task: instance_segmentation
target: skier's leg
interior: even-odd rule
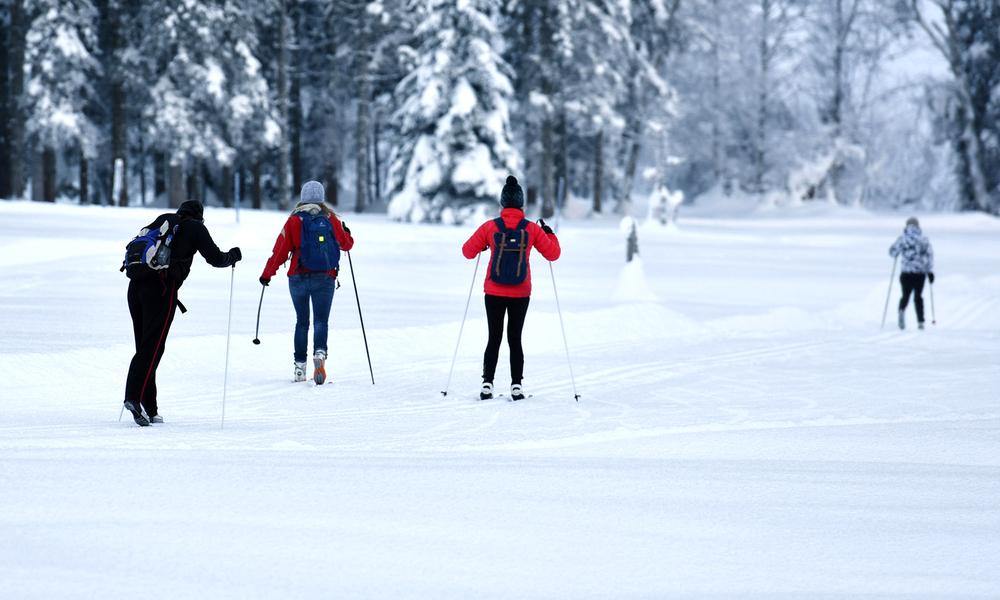
[[[900,282],[902,294],[899,304],[899,310],[904,311],[908,304],[910,295],[912,291],[912,281],[908,273],[902,273],[900,276]]]
[[[176,283],[153,280],[142,284],[138,290],[142,306],[143,322],[140,349],[137,353],[138,360],[134,361],[136,369],[131,369],[126,398],[136,403],[146,410],[147,416],[157,415],[157,403],[155,381],[155,374],[164,351],[166,339],[176,310]]]
[[[510,367],[512,384],[521,384],[523,375],[524,355],[521,341],[522,333],[530,298],[508,298],[508,312],[507,337],[510,353]]]
[[[505,307],[504,298],[487,294],[485,300],[488,328],[488,341],[484,356],[483,382],[493,382],[499,354],[499,350],[502,339]]]
[[[310,293],[313,311],[313,344],[314,352],[322,352],[326,356],[328,345],[328,324],[335,288],[335,279],[325,276],[315,277],[312,283]]]
[[[299,363],[305,363],[307,356],[307,347],[309,327],[309,299],[308,278],[302,275],[293,275],[289,278],[289,289],[293,306],[296,314],[296,321],[294,333],[294,362]]]
[[[914,274],[913,281],[913,286],[914,302],[916,310],[918,323],[924,323],[924,304],[922,296],[922,292],[925,281],[925,276],[922,272],[918,274]]]

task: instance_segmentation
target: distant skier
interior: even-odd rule
[[[527,221],[523,212],[524,194],[515,177],[509,175],[500,195],[501,217],[483,223],[464,244],[462,250],[465,257],[471,259],[481,252],[491,248],[489,268],[484,284],[489,336],[484,356],[483,381],[480,399],[493,398],[493,382],[502,339],[505,312],[507,316],[507,338],[510,350],[511,398],[516,401],[525,398],[522,382],[524,357],[521,342],[521,336],[530,298],[531,286],[529,259],[531,248],[535,248],[549,261],[556,261],[561,253],[559,242],[552,230],[542,220],[540,225]]]
[[[898,323],[900,330],[905,328],[905,312],[911,292],[913,294],[919,329],[924,329],[924,307],[922,295],[924,284],[925,274],[932,285],[935,278],[933,271],[933,249],[927,237],[922,233],[918,221],[914,216],[907,220],[903,233],[889,249],[890,256],[895,257],[902,255],[902,265],[900,279],[902,290],[902,296],[899,303],[898,316]]]
[[[341,250],[350,251],[355,244],[350,231],[324,202],[325,192],[323,185],[316,181],[307,181],[300,191],[300,200],[286,221],[275,243],[272,254],[265,266],[259,281],[266,287],[279,268],[291,257],[288,273],[290,294],[296,314],[294,337],[294,359],[293,382],[306,381],[307,346],[310,320],[310,300],[314,319],[313,336],[314,382],[322,385],[326,378],[325,361],[328,355],[328,322],[338,273]]]
[[[178,304],[178,290],[189,274],[195,253],[200,253],[210,265],[220,268],[232,266],[243,257],[237,246],[224,253],[217,247],[203,222],[203,207],[201,202],[190,200],[183,203],[176,212],[159,215],[143,232],[148,232],[145,237],[141,235],[128,245],[125,262],[122,267],[130,279],[127,297],[133,328],[136,350],[130,364],[126,384],[124,405],[139,426],[164,422],[158,411],[156,377],[156,371],[163,354],[168,333]],[[159,237],[159,245],[152,243]]]

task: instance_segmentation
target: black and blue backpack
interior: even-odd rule
[[[327,271],[339,269],[340,247],[336,239],[332,224],[327,216],[322,213],[316,214],[304,213],[300,215],[302,223],[301,242],[298,264],[302,267],[311,271]]]
[[[145,278],[163,271],[170,267],[171,245],[180,223],[180,218],[170,215],[164,219],[160,227],[154,227],[155,222],[140,231],[126,246],[125,256],[120,271],[125,272],[128,278],[133,279]]]
[[[504,285],[517,285],[523,283],[526,279],[528,270],[527,257],[528,244],[527,219],[522,219],[514,229],[508,229],[502,218],[493,220],[499,230],[494,234],[494,249],[490,269],[490,278],[496,283]]]

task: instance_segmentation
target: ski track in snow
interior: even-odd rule
[[[229,212],[209,208],[206,223],[221,248],[240,245],[245,259],[237,266],[224,430],[220,426],[230,271],[197,262],[179,297],[191,311],[176,316],[157,378],[164,425],[141,429],[118,415],[132,341],[119,258],[126,240],[159,211],[0,202],[0,382],[0,598],[129,597],[135,593],[128,565],[161,578],[150,597],[645,597],[723,595],[997,597],[1000,589],[1000,240],[1000,221],[979,215],[922,215],[937,260],[936,325],[931,325],[930,290],[925,288],[927,331],[917,331],[911,302],[905,332],[895,328],[896,282],[885,329],[879,329],[891,262],[886,253],[906,217],[841,211],[728,219],[690,216],[675,230],[641,227],[642,272],[655,302],[615,303],[624,245],[615,223],[599,220],[563,224],[563,258],[554,265],[580,401],[575,403],[547,265],[533,257],[534,291],[525,329],[526,389],[535,396],[519,402],[477,400],[485,327],[480,268],[448,396],[442,396],[473,267],[458,250],[470,229],[405,225],[366,215],[346,215],[359,244],[352,253],[377,385],[371,384],[347,261],[331,314],[329,384],[290,383],[292,310],[282,272],[264,293],[259,347],[252,345],[260,290],[257,277],[284,216],[244,211],[238,226]],[[501,349],[496,392],[506,393],[507,352]]]

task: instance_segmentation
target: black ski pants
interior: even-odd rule
[[[177,284],[170,279],[157,277],[148,279],[130,281],[127,298],[133,326],[136,351],[131,361],[126,382],[125,399],[139,404],[150,417],[158,414],[156,379],[156,370],[163,354],[166,340],[177,306]]]
[[[484,356],[483,382],[493,382],[499,355],[499,351],[502,339],[505,313],[507,317],[507,337],[510,353],[510,368],[512,384],[520,384],[522,380],[524,357],[521,342],[521,335],[529,303],[530,297],[515,298],[498,296],[486,294],[485,299],[489,336]]]
[[[900,274],[900,280],[902,291],[902,296],[899,303],[899,311],[905,310],[908,304],[911,293],[914,295],[914,301],[918,322],[924,322],[924,305],[922,296],[922,292],[924,285],[925,277],[925,273],[907,273],[905,272]]]

